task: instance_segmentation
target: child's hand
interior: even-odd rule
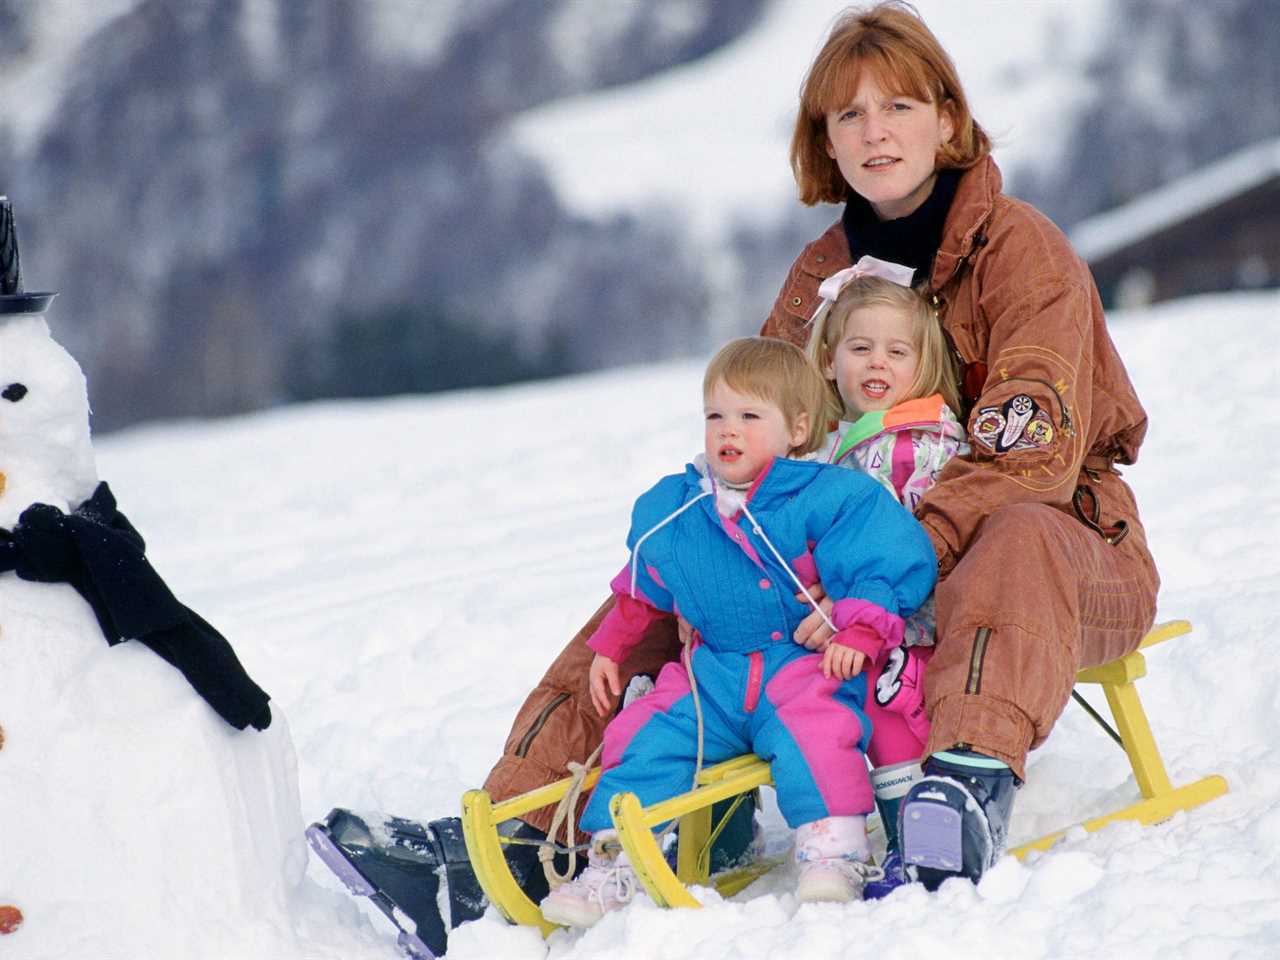
[[[611,711],[615,699],[621,692],[621,687],[618,663],[601,654],[596,654],[589,669],[589,683],[592,701],[599,716],[604,717]]]
[[[833,634],[823,617],[813,609],[801,622],[793,634],[793,641],[811,650],[822,650],[826,648],[829,640]],[[829,618],[834,605],[819,581],[807,587],[811,598],[818,604]],[[810,602],[803,593],[796,593],[796,599],[807,606]]]
[[[863,670],[866,658],[863,652],[839,643],[829,643],[824,653],[822,665],[824,677],[829,679],[835,677],[841,680],[846,680],[858,674]]]

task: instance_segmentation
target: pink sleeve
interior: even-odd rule
[[[590,649],[619,663],[624,662],[651,624],[670,615],[639,599],[632,598],[628,593],[617,593],[613,607],[607,613],[587,643]]]
[[[902,643],[905,625],[902,618],[869,601],[849,598],[835,602],[832,611],[832,621],[838,630],[831,641],[859,650],[874,660],[886,649],[898,646]]]

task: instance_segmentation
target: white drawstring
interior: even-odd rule
[[[684,504],[642,535],[633,548],[631,558],[630,596],[634,599],[636,598],[636,589],[639,549],[646,539],[702,499],[712,495],[711,491],[705,491]]]
[[[691,644],[684,643],[682,653],[691,691],[697,727],[697,752],[692,789],[697,788],[703,763],[704,737],[702,712],[692,662]],[[630,596],[636,599],[636,585],[638,574],[638,563],[640,547],[650,536],[702,499],[714,494],[714,480],[713,489],[704,491],[681,506],[651,528],[637,540],[631,554]],[[675,821],[671,821],[657,836],[661,837],[674,828]]]
[[[818,612],[827,626],[834,632],[839,632],[829,617],[778,551],[749,510],[744,499],[741,508],[743,513],[751,521],[753,531],[759,536],[768,547],[773,556],[800,590],[814,610]],[[631,571],[630,584],[630,595],[635,600],[639,553],[641,546],[648,538],[703,498],[713,495],[713,489],[701,493],[670,514],[643,534],[632,549],[630,567]]]
[[[744,502],[742,506],[743,512],[751,522],[753,530],[763,541],[768,547],[774,557],[787,573],[806,598],[815,611],[819,613],[825,624],[835,633],[839,631],[828,616],[784,559],[750,512]]]

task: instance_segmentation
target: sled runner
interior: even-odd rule
[[[713,824],[711,810],[713,803],[747,794],[771,782],[769,764],[754,755],[744,755],[702,770],[697,788],[645,808],[632,793],[618,794],[611,803],[611,813],[621,844],[652,900],[665,907],[699,907],[688,885],[710,885],[726,896],[736,893],[780,863],[775,858],[709,877],[709,852],[713,841],[732,811]],[[1179,620],[1156,625],[1142,640],[1138,650],[1109,663],[1079,671],[1076,683],[1101,684],[1118,731],[1075,694],[1077,700],[1127,753],[1142,800],[1077,825],[1090,833],[1114,821],[1131,820],[1146,824],[1162,821],[1177,811],[1191,809],[1227,792],[1227,782],[1214,774],[1177,788],[1169,779],[1134,683],[1147,673],[1142,649],[1191,632],[1190,622]],[[476,876],[490,901],[512,922],[539,927],[545,935],[555,929],[511,876],[497,828],[500,823],[557,802],[574,787],[572,777],[494,805],[484,790],[471,790],[464,795],[462,824],[467,848]],[[679,823],[674,870],[652,830],[673,819]],[[1047,850],[1072,828],[1066,827],[1008,851],[1020,858],[1034,850]],[[587,773],[581,789],[593,787],[600,774],[598,766]]]
[[[1092,833],[1111,822],[1130,820],[1146,825],[1161,822],[1180,810],[1190,810],[1228,791],[1227,781],[1219,775],[1211,775],[1177,788],[1170,781],[1136,688],[1136,681],[1146,675],[1146,662],[1141,650],[1188,633],[1193,629],[1187,620],[1175,620],[1156,625],[1144,638],[1136,651],[1109,663],[1079,671],[1076,682],[1101,685],[1118,730],[1113,729],[1077,694],[1072,695],[1126,752],[1143,799],[1121,809],[1048,834],[1009,851],[1020,859],[1033,850],[1046,851],[1076,825]]]

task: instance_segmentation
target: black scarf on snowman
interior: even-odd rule
[[[92,496],[69,515],[48,504],[34,504],[24,510],[12,532],[0,528],[0,572],[13,570],[20,579],[37,582],[69,584],[89,603],[110,646],[129,638],[139,640],[183,673],[194,689],[233,727],[264,729],[271,723],[268,695],[248,676],[228,641],[200,616],[179,602],[145,557],[145,541],[119,509],[107,483],[100,482]]]

